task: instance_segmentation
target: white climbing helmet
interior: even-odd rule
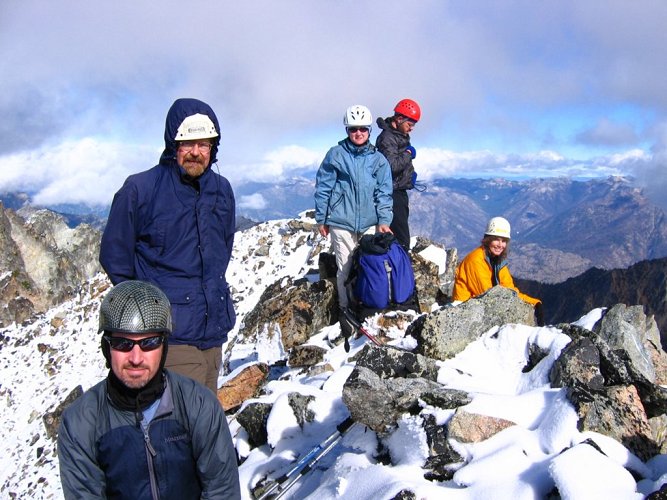
[[[219,136],[211,119],[206,115],[198,113],[187,117],[186,117],[178,128],[175,139],[177,141],[186,141],[213,138]]]
[[[509,239],[510,239],[510,224],[505,218],[501,217],[494,217],[489,220],[485,234],[486,235],[503,237]]]
[[[370,127],[372,124],[372,116],[370,110],[366,106],[360,105],[354,105],[347,108],[344,117],[344,123],[345,127]]]

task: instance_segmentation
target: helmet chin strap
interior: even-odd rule
[[[164,334],[165,338],[165,339],[162,344],[162,354],[160,362],[160,372],[163,370],[165,365],[167,356],[168,348],[168,335]]]
[[[111,368],[111,359],[110,346],[108,342],[104,339],[104,335],[100,338],[101,342],[101,349],[104,357],[106,361],[106,368]]]

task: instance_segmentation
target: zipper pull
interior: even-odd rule
[[[149,435],[147,429],[144,429],[144,438],[146,446],[152,456],[154,457],[156,456],[156,452],[154,448],[152,446]]]

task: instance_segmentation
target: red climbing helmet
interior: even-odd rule
[[[421,118],[421,111],[419,106],[414,100],[408,99],[403,99],[398,102],[394,109],[394,112],[416,122]]]

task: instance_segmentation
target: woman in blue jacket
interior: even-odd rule
[[[316,216],[320,234],[325,237],[331,234],[333,249],[336,257],[337,269],[337,286],[339,306],[343,309],[348,308],[348,299],[345,283],[352,264],[351,254],[363,234],[377,232],[391,232],[390,226],[392,219],[392,178],[389,163],[370,141],[372,118],[370,111],[366,106],[354,105],[347,109],[344,116],[344,121],[347,137],[328,151],[317,173],[315,198]]]

